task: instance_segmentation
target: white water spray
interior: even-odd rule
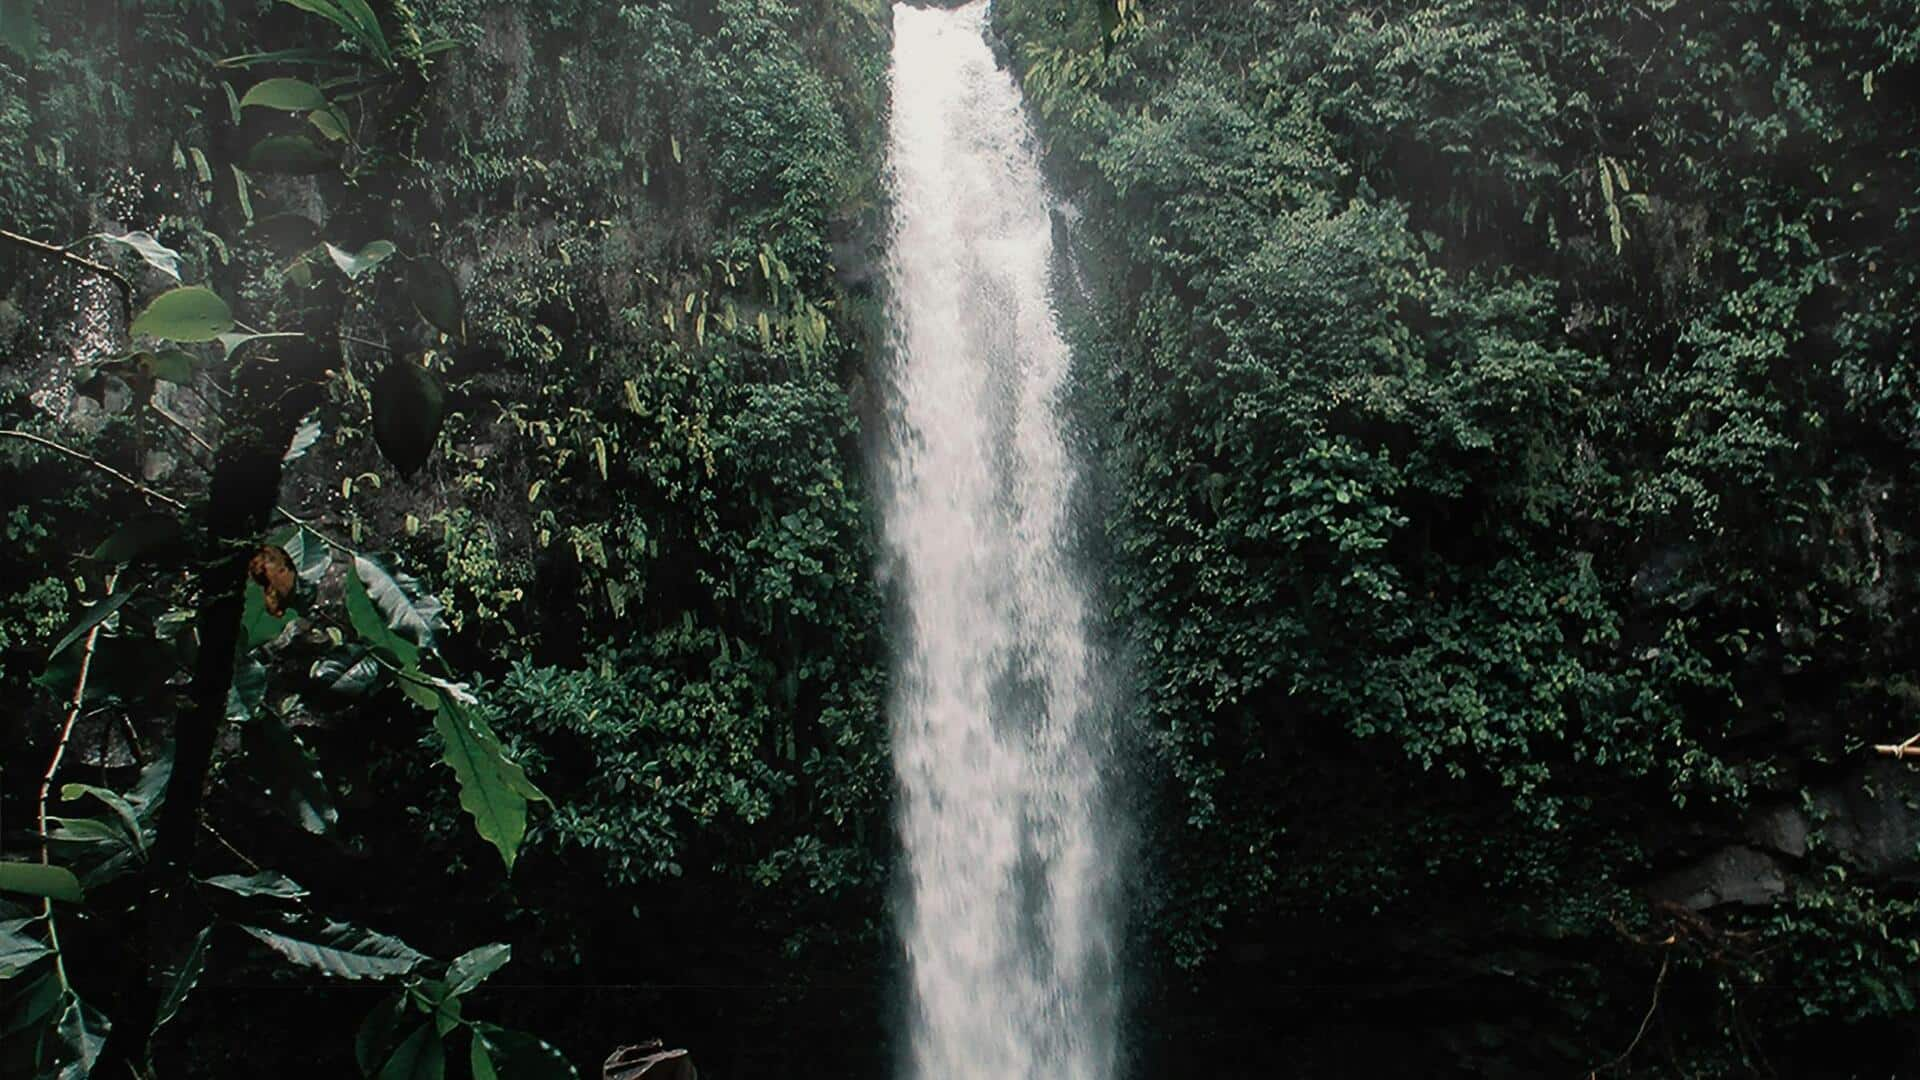
[[[888,271],[895,353],[885,526],[891,576],[904,603],[905,623],[897,651],[893,740],[909,895],[900,925],[911,972],[911,1075],[918,1080],[1106,1080],[1114,1073],[1113,859],[1105,839],[1105,736],[1096,711],[1096,658],[1089,640],[1088,603],[1069,561],[1073,463],[1063,436],[1063,390],[1070,363],[1051,303],[1052,230],[1036,142],[1014,80],[998,67],[986,40],[987,1],[949,11],[896,6],[890,140],[895,217]]]

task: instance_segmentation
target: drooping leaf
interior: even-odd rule
[[[423,318],[438,329],[457,339],[465,339],[463,301],[457,284],[450,270],[438,260],[416,256],[408,261],[405,284],[407,295]]]
[[[48,652],[50,657],[57,657],[70,646],[78,642],[94,628],[103,623],[120,609],[135,591],[131,588],[118,591],[104,600],[91,605],[70,623],[65,631]]]
[[[436,377],[422,365],[406,358],[396,358],[377,378],[372,389],[372,416],[375,439],[384,456],[404,475],[410,475],[424,465],[431,454],[445,417],[444,394]]]
[[[451,996],[459,996],[468,993],[507,963],[511,957],[511,947],[503,943],[493,943],[478,947],[462,955],[450,964],[445,981]]]
[[[41,1027],[56,1016],[65,999],[63,984],[57,973],[50,971],[28,983],[8,999],[5,1012],[0,1015],[0,1041],[22,1032]]]
[[[69,991],[61,1017],[54,1030],[55,1040],[58,1045],[57,1059],[64,1065],[58,1074],[59,1080],[84,1080],[89,1077],[105,1043],[110,1026],[108,1019]]]
[[[326,834],[337,822],[338,816],[331,791],[320,771],[316,757],[299,739],[274,709],[260,710],[255,722],[243,731],[243,740],[249,760],[267,784],[270,796],[303,830],[318,835]]]
[[[295,432],[282,459],[283,463],[290,463],[305,455],[318,441],[322,433],[322,424],[317,413],[307,417]]]
[[[331,564],[332,547],[316,533],[304,526],[294,526],[275,535],[271,540],[288,553],[301,580],[309,584],[318,584],[324,577]],[[314,422],[316,433],[318,423],[316,418]],[[302,437],[296,434],[295,443]]]
[[[323,658],[315,662],[309,673],[310,677],[330,692],[347,696],[356,696],[366,693],[379,684],[385,671],[369,654],[368,648],[342,649],[339,654]]]
[[[309,123],[327,139],[337,142],[345,142],[351,137],[345,114],[335,106],[313,110],[308,116]]]
[[[132,804],[119,793],[102,787],[80,783],[68,783],[61,787],[61,799],[71,802],[88,797],[92,797],[110,809],[129,843],[144,854],[149,844],[144,825]]]
[[[12,892],[75,903],[81,902],[84,898],[80,883],[73,873],[64,867],[35,863],[0,861],[0,891]]]
[[[528,800],[546,801],[546,796],[528,780],[523,769],[508,757],[495,734],[478,714],[444,691],[434,725],[444,744],[443,760],[454,770],[459,787],[461,807],[471,816],[477,833],[497,849],[510,873],[525,832]]]
[[[190,286],[171,290],[157,297],[136,317],[128,332],[134,336],[146,335],[169,340],[195,342],[211,341],[234,328],[234,320],[228,304],[211,290],[200,286]]]
[[[247,171],[297,175],[312,175],[330,170],[338,164],[339,158],[335,152],[303,133],[269,135],[250,149],[246,158]]]
[[[370,1077],[391,1054],[408,1009],[408,1000],[405,995],[397,994],[384,1000],[369,1013],[356,1033],[355,1046],[355,1058],[362,1075]]]
[[[376,240],[367,244],[357,253],[351,253],[330,243],[325,245],[326,250],[334,263],[350,278],[356,279],[382,262],[395,252],[395,245],[385,240]]]
[[[240,897],[276,900],[293,900],[308,896],[307,890],[286,876],[274,871],[261,871],[250,875],[220,875],[203,879],[203,884]]]
[[[348,577],[345,584],[345,600],[350,622],[365,645],[384,654],[393,662],[403,668],[417,668],[420,651],[419,646],[390,627],[371,597],[363,579],[357,574]],[[356,564],[366,557],[358,556]]]
[[[282,0],[287,4],[323,17],[333,22],[347,32],[351,38],[364,46],[384,64],[390,66],[392,59],[391,49],[379,25],[377,18],[364,0]]]
[[[210,925],[201,929],[178,964],[172,966],[166,977],[166,990],[156,1014],[152,1030],[156,1032],[176,1016],[198,982],[204,970],[208,948],[214,926]]]
[[[52,949],[43,941],[27,931],[39,923],[39,919],[21,919],[0,922],[0,980],[13,978],[44,957],[52,955]]]
[[[438,597],[425,590],[421,583],[409,575],[389,571],[371,556],[356,555],[354,563],[355,576],[363,585],[385,626],[425,651],[433,650],[441,623],[443,607]]]
[[[184,528],[177,516],[161,513],[148,513],[135,516],[106,539],[91,554],[91,558],[98,562],[109,565],[125,565],[151,554],[165,551],[179,544],[184,536]]]
[[[122,234],[106,232],[95,234],[93,238],[104,240],[132,251],[137,254],[151,266],[165,274],[177,283],[180,281],[180,256],[178,252],[162,244],[149,233],[142,231],[132,231]]]
[[[291,932],[251,925],[241,925],[244,931],[295,964],[348,980],[392,978],[409,974],[427,961],[427,957],[395,938],[345,923],[330,922],[314,930]]]
[[[266,333],[232,333],[219,335],[218,339],[224,348],[226,356],[229,360],[241,348],[254,342],[273,339],[298,338],[306,335],[295,332],[268,332]]]
[[[475,1080],[491,1076],[513,1080],[578,1080],[579,1073],[556,1048],[531,1034],[482,1023],[474,1026],[474,1049],[470,1056],[474,1063]],[[486,1061],[484,1074],[478,1062],[484,1054]]]
[[[441,1080],[445,1070],[445,1050],[441,1034],[431,1022],[415,1030],[394,1052],[378,1072],[378,1080]]]
[[[276,110],[304,112],[328,107],[330,103],[325,94],[312,84],[298,79],[281,77],[268,79],[253,86],[240,100],[241,107],[263,107]]]

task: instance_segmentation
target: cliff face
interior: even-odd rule
[[[1910,6],[1663,5],[1650,12],[1478,2],[1316,6],[1276,2],[1077,5],[997,0],[995,18],[1040,119],[1063,191],[1086,212],[1076,231],[1096,307],[1079,328],[1089,430],[1104,457],[1118,624],[1137,666],[1138,724],[1162,803],[1144,848],[1158,857],[1141,890],[1141,949],[1167,961],[1147,1014],[1153,1068],[1206,1047],[1302,1075],[1397,1074],[1415,1057],[1472,1076],[1614,1071],[1699,1075],[1913,1067],[1910,1049],[1886,1041],[1919,992],[1913,880],[1914,773],[1871,752],[1914,731],[1914,638],[1912,333],[1915,104]]]

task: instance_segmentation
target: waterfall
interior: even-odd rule
[[[948,10],[895,6],[890,151],[895,212],[888,269],[893,351],[890,439],[883,456],[887,574],[903,608],[891,712],[907,887],[899,924],[910,973],[910,1074],[920,1080],[1106,1080],[1115,1070],[1113,863],[1102,784],[1108,756],[1096,699],[1098,660],[1089,638],[1089,601],[1072,566],[1069,513],[1075,470],[1063,430],[1063,396],[1070,360],[1051,303],[1052,229],[1035,137],[1011,74],[999,68],[986,40],[987,0]]]

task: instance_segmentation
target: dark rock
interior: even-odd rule
[[[1778,861],[1767,854],[1743,844],[1717,850],[1688,866],[1654,882],[1646,890],[1652,900],[1673,903],[1692,910],[1704,910],[1726,904],[1765,905],[1786,892],[1787,880]]]

